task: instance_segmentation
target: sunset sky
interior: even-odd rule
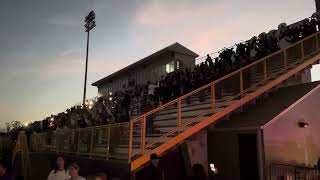
[[[63,111],[82,100],[85,59],[86,37],[84,30],[84,18],[90,10],[96,11],[96,27],[91,32],[88,78],[88,97],[97,96],[97,90],[91,83],[152,53],[175,42],[179,42],[202,56],[251,37],[265,31],[275,29],[282,22],[292,23],[312,15],[315,10],[314,0],[233,0],[229,1],[219,0],[92,0],[30,0],[26,1],[12,0],[1,0],[0,13],[1,22],[0,39],[0,127],[4,127],[4,122],[16,120],[26,123],[42,119],[49,115]],[[312,69],[313,80],[320,79],[320,68],[316,67]]]

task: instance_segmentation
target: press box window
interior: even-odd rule
[[[171,62],[165,65],[166,69],[166,72],[169,73],[173,72],[174,71],[174,67],[175,65],[174,61],[171,61]]]

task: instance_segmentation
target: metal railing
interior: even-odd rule
[[[107,159],[113,158],[126,160],[129,162],[138,160],[140,157],[157,149],[157,152],[162,152],[175,144],[179,144],[178,140],[172,141],[170,140],[195,126],[208,117],[218,113],[220,118],[231,112],[225,112],[224,109],[231,106],[242,106],[243,104],[232,105],[241,100],[251,93],[255,91],[262,85],[267,84],[278,76],[282,75],[298,66],[319,51],[319,32],[282,50],[267,56],[225,76],[163,105],[144,114],[134,119],[127,123],[116,124],[78,129],[61,130],[53,132],[40,133],[31,135],[31,151],[52,151],[84,155],[91,157],[103,157]],[[205,107],[200,110],[194,111],[190,109],[190,106]],[[139,161],[140,165],[145,163],[146,159]],[[170,139],[169,145],[161,146],[167,143]],[[295,74],[303,69],[298,69]],[[266,91],[269,89],[264,89],[261,91]],[[187,137],[183,135],[182,139]],[[159,150],[160,146],[164,148]],[[157,119],[161,116],[161,120]]]
[[[320,173],[319,169],[315,168],[300,166],[289,165],[277,164],[271,164],[269,170],[269,175],[268,179],[271,180],[277,180],[281,179],[286,180],[316,180],[320,179]]]

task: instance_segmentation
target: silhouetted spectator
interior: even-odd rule
[[[150,161],[151,161],[150,165],[143,170],[143,175],[142,179],[145,180],[164,180],[164,174],[163,170],[159,167],[160,159],[157,155],[157,154],[154,153],[150,155]]]
[[[208,53],[206,60],[207,65],[211,68],[213,67],[213,63],[214,64],[212,59],[209,55]]]

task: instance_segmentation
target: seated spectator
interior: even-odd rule
[[[69,180],[86,180],[86,179],[80,176],[79,177],[79,172],[80,168],[78,164],[77,163],[73,163],[69,166],[68,170],[69,168],[69,172],[70,178],[66,179]]]

